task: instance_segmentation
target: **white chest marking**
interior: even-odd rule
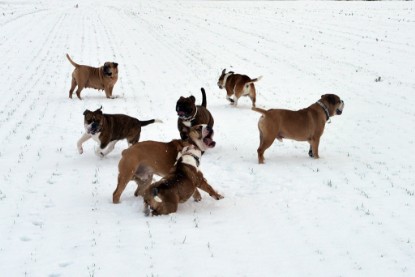
[[[191,121],[182,121],[183,124],[187,127],[191,127]]]

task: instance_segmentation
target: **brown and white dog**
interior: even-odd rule
[[[260,144],[258,150],[258,163],[264,163],[264,151],[271,146],[275,139],[281,141],[285,138],[300,141],[306,141],[310,144],[309,157],[319,158],[318,150],[320,139],[323,133],[326,121],[332,116],[337,115],[341,115],[344,107],[344,102],[337,95],[331,94],[321,95],[321,99],[307,108],[296,111],[280,109],[273,109],[265,110],[253,107],[252,110],[256,111],[262,114],[259,120],[258,125],[260,136]]]
[[[154,174],[163,177],[167,175],[174,166],[177,157],[184,147],[192,144],[202,151],[204,151],[215,146],[213,139],[213,129],[204,124],[191,127],[187,141],[176,139],[169,142],[148,141],[138,142],[122,152],[122,157],[119,162],[118,167],[119,170],[117,186],[113,194],[113,203],[119,203],[121,195],[129,181],[135,181],[138,186],[134,194],[136,196],[143,195],[143,191],[147,186],[151,184]],[[196,189],[194,197],[197,202],[201,197]]]
[[[162,122],[161,120],[153,119],[145,121],[141,121],[135,118],[122,114],[102,114],[102,107],[94,111],[86,110],[83,112],[84,118],[84,122],[85,132],[82,137],[78,140],[77,145],[78,151],[81,155],[83,152],[82,144],[91,138],[98,142],[99,147],[96,150],[96,154],[103,157],[112,151],[116,143],[120,140],[127,139],[129,146],[138,142],[140,137],[141,127],[157,122]]]
[[[199,168],[200,160],[202,154],[200,149],[193,145],[185,146],[177,157],[177,161],[170,173],[159,181],[152,184],[144,189],[143,195],[144,203],[144,213],[149,216],[151,208],[151,215],[159,215],[173,213],[177,211],[179,203],[183,203],[189,199],[196,192],[198,188],[206,192],[212,197],[217,200],[224,198],[214,190],[207,182]]]
[[[260,80],[262,76],[257,77],[259,78],[252,79],[246,75],[236,74],[232,71],[226,73],[226,69],[223,69],[220,77],[217,83],[220,89],[225,88],[227,93],[226,99],[231,102],[234,106],[237,106],[238,100],[241,96],[249,96],[252,102],[252,107],[255,107],[256,99],[256,91],[254,83]]]
[[[204,88],[201,88],[202,96],[202,105],[196,105],[195,102],[196,101],[194,96],[186,97],[180,97],[176,104],[176,110],[178,117],[178,129],[180,133],[180,137],[184,140],[187,139],[190,127],[201,124],[206,124],[213,129],[214,121],[213,117],[207,108],[206,94]]]
[[[85,88],[92,88],[100,90],[104,90],[107,98],[114,98],[112,95],[114,85],[117,81],[118,77],[118,64],[114,62],[105,62],[103,66],[99,67],[93,67],[84,65],[80,65],[76,63],[66,53],[66,56],[69,61],[75,68],[72,75],[71,87],[69,93],[69,98],[72,98],[73,92],[77,86],[76,94],[79,99],[81,99],[81,91]]]

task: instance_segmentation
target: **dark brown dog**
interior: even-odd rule
[[[199,166],[201,155],[201,150],[192,145],[184,147],[179,155],[175,166],[170,173],[159,181],[150,185],[144,189],[143,197],[145,205],[145,211],[146,215],[150,214],[149,207],[151,210],[151,215],[159,215],[177,212],[178,204],[187,201],[195,192],[199,188],[203,190],[216,200],[222,199],[224,197],[219,194],[208,184],[201,171],[199,171]]]
[[[148,141],[138,142],[122,152],[122,157],[119,162],[118,167],[119,170],[117,186],[113,194],[113,203],[119,203],[121,195],[129,181],[134,180],[138,186],[135,192],[135,196],[142,195],[144,188],[151,184],[154,174],[163,177],[167,175],[174,166],[178,154],[186,146],[192,144],[198,147],[202,152],[215,146],[213,139],[213,129],[205,124],[195,126],[190,129],[188,140],[173,140],[167,143],[154,141]],[[195,200],[200,200],[200,195],[196,190]]]
[[[98,142],[99,146],[96,151],[96,154],[102,157],[111,152],[118,141],[123,139],[127,139],[129,146],[138,142],[141,131],[141,127],[157,122],[162,122],[157,119],[153,119],[145,121],[141,121],[135,118],[121,114],[102,114],[102,107],[94,111],[85,110],[83,114],[84,116],[84,126],[86,131],[80,139],[78,140],[77,145],[79,153],[82,154],[83,152],[82,144],[91,138]]]
[[[180,137],[184,140],[187,139],[190,127],[201,124],[206,124],[213,129],[214,120],[211,114],[207,108],[206,94],[204,88],[201,88],[202,95],[203,97],[202,101],[202,105],[195,105],[195,96],[185,97],[180,97],[176,104],[176,111],[178,115],[178,129],[180,133]]]
[[[226,69],[223,69],[220,77],[217,83],[220,89],[225,88],[227,93],[226,98],[235,106],[237,106],[238,100],[241,96],[249,96],[252,102],[252,107],[255,107],[256,99],[256,91],[254,83],[260,80],[263,76],[253,79],[245,75],[235,74],[232,70],[226,73]]]
[[[85,88],[92,88],[100,90],[104,90],[107,98],[114,98],[112,95],[113,88],[118,78],[118,64],[113,62],[105,62],[104,65],[98,68],[84,65],[80,65],[76,63],[66,53],[66,56],[69,61],[75,68],[72,75],[71,87],[69,93],[69,98],[72,98],[73,92],[77,86],[76,94],[79,99],[81,99],[81,91]]]
[[[308,141],[310,145],[309,157],[319,158],[318,150],[320,139],[323,133],[326,121],[332,116],[337,115],[341,115],[344,107],[344,103],[337,95],[331,94],[321,95],[321,99],[307,108],[296,111],[276,109],[265,110],[253,107],[252,110],[259,112],[263,115],[259,119],[258,125],[260,136],[260,144],[258,150],[258,163],[264,163],[264,151],[271,146],[275,139],[281,141],[285,138],[300,141]]]

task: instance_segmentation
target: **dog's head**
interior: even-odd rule
[[[230,74],[231,75],[235,73],[232,71],[228,71],[230,72],[226,73],[226,69],[223,69],[223,70],[218,80],[217,84],[220,89],[224,88],[226,84],[226,81]]]
[[[197,107],[196,106],[195,102],[196,100],[194,96],[185,97],[181,96],[178,100],[176,104],[176,111],[179,118],[183,120],[188,120],[195,116]]]
[[[213,139],[214,132],[213,129],[206,124],[200,124],[192,127],[189,132],[189,140],[195,144],[201,151],[206,151],[207,149],[215,147],[216,143]]]
[[[344,101],[340,99],[340,97],[334,94],[324,94],[323,96],[322,94],[320,101],[326,104],[326,105],[328,109],[330,117],[331,116],[337,115],[341,115],[343,111],[344,107]]]
[[[103,71],[105,76],[109,77],[113,77],[118,75],[118,63],[112,62],[105,62],[103,66]]]
[[[103,119],[102,106],[100,108],[94,111],[86,110],[85,110],[83,114],[84,116],[84,124],[86,132],[93,135],[101,131],[101,128]]]

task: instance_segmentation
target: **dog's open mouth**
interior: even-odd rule
[[[216,143],[213,139],[213,133],[214,135],[213,129],[209,129],[211,130],[208,130],[208,134],[203,138],[203,142],[208,148],[212,148],[215,147]]]
[[[100,127],[98,123],[96,122],[91,123],[90,125],[86,126],[87,132],[88,133],[92,135],[94,135],[99,132],[100,132]]]

